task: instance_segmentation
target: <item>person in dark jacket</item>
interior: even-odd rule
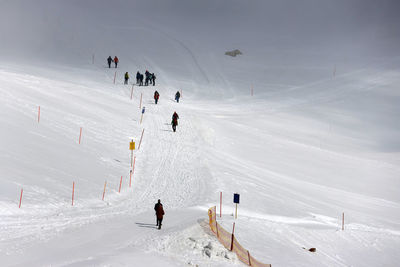
[[[117,56],[114,57],[115,68],[117,68],[117,66],[119,62],[119,60]]]
[[[139,86],[143,86],[143,82],[144,76],[143,74],[140,74],[140,82]]]
[[[179,102],[179,100],[180,96],[181,96],[179,91],[177,91],[175,95],[175,99],[177,102],[178,104]]]
[[[107,59],[108,64],[109,68],[111,68],[111,64],[113,60],[112,59],[110,55]]]
[[[140,75],[141,75],[139,71],[138,71],[136,75],[136,82],[137,80],[136,84],[139,84],[140,82]]]
[[[155,86],[155,81],[156,77],[154,73],[152,73],[151,78],[153,86]]]
[[[128,84],[129,76],[128,72],[126,72],[124,76],[124,84]]]
[[[176,113],[176,110],[172,116],[172,120],[171,122],[173,131],[176,132],[176,127],[178,124],[179,115]]]
[[[154,94],[155,104],[157,104],[158,103],[159,95],[158,91],[155,91]]]
[[[158,229],[162,229],[161,228],[163,217],[165,213],[163,209],[163,204],[162,206],[161,202],[159,198],[158,201],[155,205],[154,209],[156,213],[156,218]]]

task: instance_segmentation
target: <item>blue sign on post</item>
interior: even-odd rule
[[[142,112],[143,115],[145,112],[145,107],[143,107]]]
[[[233,202],[237,204],[239,204],[240,196],[239,194],[235,193],[234,192],[234,197]]]

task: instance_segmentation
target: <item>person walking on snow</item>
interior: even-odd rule
[[[176,132],[176,127],[178,124],[179,115],[176,113],[176,110],[172,116],[172,121],[171,121],[173,132]]]
[[[154,73],[153,72],[151,78],[153,86],[155,86],[155,81],[156,77]]]
[[[117,64],[119,63],[119,60],[117,56],[114,57],[115,68],[117,68]]]
[[[179,103],[180,93],[178,90],[177,93],[175,95],[175,99],[177,102],[178,103]]]
[[[110,55],[107,59],[108,64],[109,68],[111,68],[111,64],[113,60],[112,59]]]
[[[137,80],[136,84],[139,84],[140,82],[140,75],[141,75],[139,71],[138,71],[136,75],[136,82]]]
[[[161,203],[159,198],[158,201],[155,205],[154,209],[156,213],[156,220],[158,228],[158,229],[162,229],[161,228],[163,217],[165,213],[163,209],[163,205]]]
[[[125,81],[124,79],[124,84],[128,84],[129,76],[128,72],[126,72],[124,77]]]
[[[155,104],[157,104],[158,103],[159,95],[158,91],[155,91],[154,94]]]

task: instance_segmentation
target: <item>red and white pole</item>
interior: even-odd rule
[[[120,194],[122,184],[122,180],[123,176],[121,176],[119,188],[119,192]]]
[[[79,140],[79,145],[81,143],[82,129],[82,127],[80,127],[80,131]]]
[[[73,182],[72,196],[72,207],[74,204],[74,189],[75,185],[74,187],[75,183]]]
[[[19,204],[19,208],[21,208],[22,198],[23,193],[23,189],[21,189],[20,199]]]
[[[138,148],[139,151],[141,144],[144,132],[145,129],[143,129],[140,140]]]
[[[129,187],[131,187],[131,179],[134,174],[135,165],[136,155],[134,158],[132,172],[131,170],[130,182]]]

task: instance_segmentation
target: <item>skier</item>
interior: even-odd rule
[[[114,57],[115,68],[117,68],[117,64],[119,63],[119,60],[117,56]]]
[[[179,103],[180,93],[178,90],[175,95],[175,99],[177,102],[178,103]]]
[[[111,64],[113,60],[112,59],[110,55],[107,59],[108,64],[109,68],[111,68]]]
[[[176,113],[176,110],[172,116],[172,120],[171,122],[173,131],[176,132],[176,127],[178,124],[179,115]]]
[[[129,76],[128,72],[126,72],[124,77],[125,81],[124,79],[124,84],[128,84]]]
[[[163,205],[161,203],[159,198],[158,201],[155,205],[154,209],[156,213],[156,218],[158,229],[161,229],[162,222],[163,218],[163,216],[165,213],[163,209]]]
[[[155,81],[156,77],[154,73],[153,72],[151,78],[153,86],[155,86]]]
[[[136,82],[137,80],[136,84],[139,84],[140,82],[140,75],[141,75],[139,71],[138,71],[136,75]]]
[[[144,75],[142,74],[140,74],[140,82],[139,86],[143,86],[143,81]]]
[[[157,104],[158,103],[159,95],[158,91],[155,91],[154,94],[155,104]]]

